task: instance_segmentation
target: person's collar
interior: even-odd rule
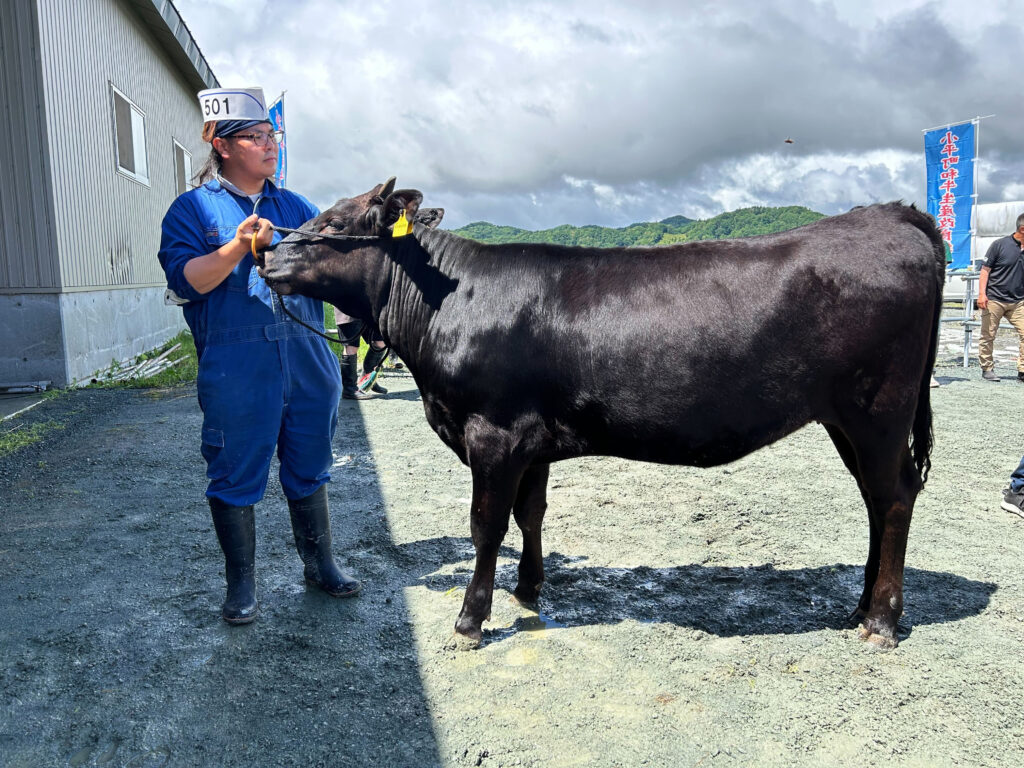
[[[216,174],[214,180],[219,183],[222,188],[239,196],[248,198],[252,196],[243,191],[230,181],[219,174]],[[264,183],[263,190],[257,194],[263,197],[274,197],[279,193],[277,188],[270,179],[266,179]]]
[[[1010,235],[1016,244],[1024,251],[1024,243],[1018,237],[1016,231]]]

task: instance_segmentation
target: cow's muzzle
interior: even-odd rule
[[[266,248],[260,249],[252,248],[252,252],[254,261],[258,267],[263,267],[265,263],[267,253],[273,251],[281,241],[278,241],[278,243],[274,243],[265,247]]]

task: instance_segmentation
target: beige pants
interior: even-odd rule
[[[982,370],[990,370],[994,368],[993,351],[993,346],[1000,320],[1005,317],[1016,330],[1020,338],[1017,365],[1018,371],[1024,371],[1024,301],[1013,303],[1004,303],[989,299],[987,308],[982,311],[981,322],[981,333],[979,341],[979,359]]]

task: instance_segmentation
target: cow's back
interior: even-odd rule
[[[899,204],[862,208],[785,233],[733,240],[696,242],[660,248],[596,249],[535,245],[447,248],[446,274],[457,275],[459,285],[430,322],[428,374],[418,377],[427,405],[444,402],[443,418],[455,428],[473,413],[499,425],[528,424],[547,459],[592,453],[675,463],[712,464],[733,460],[815,419],[831,422],[854,399],[864,407],[902,407],[885,401],[891,391],[907,392],[906,381],[919,378],[925,365],[942,271],[941,245],[927,216]],[[454,236],[430,232],[434,239]]]

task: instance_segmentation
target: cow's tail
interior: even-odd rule
[[[910,442],[911,453],[923,487],[927,480],[931,465],[930,455],[933,445],[932,409],[930,404],[931,382],[938,348],[940,319],[943,299],[943,287],[945,280],[945,247],[941,234],[930,217],[911,206],[907,211],[913,211],[908,220],[927,236],[931,244],[935,262],[934,295],[930,333],[929,347],[925,366],[921,376],[918,400],[913,423]]]
[[[938,328],[942,305],[941,285],[936,293],[930,344],[926,363],[921,380],[918,399],[912,429],[910,446],[914,462],[921,479],[922,489],[927,480],[931,465],[930,455],[933,445],[932,409],[930,403],[931,383],[938,344]]]

